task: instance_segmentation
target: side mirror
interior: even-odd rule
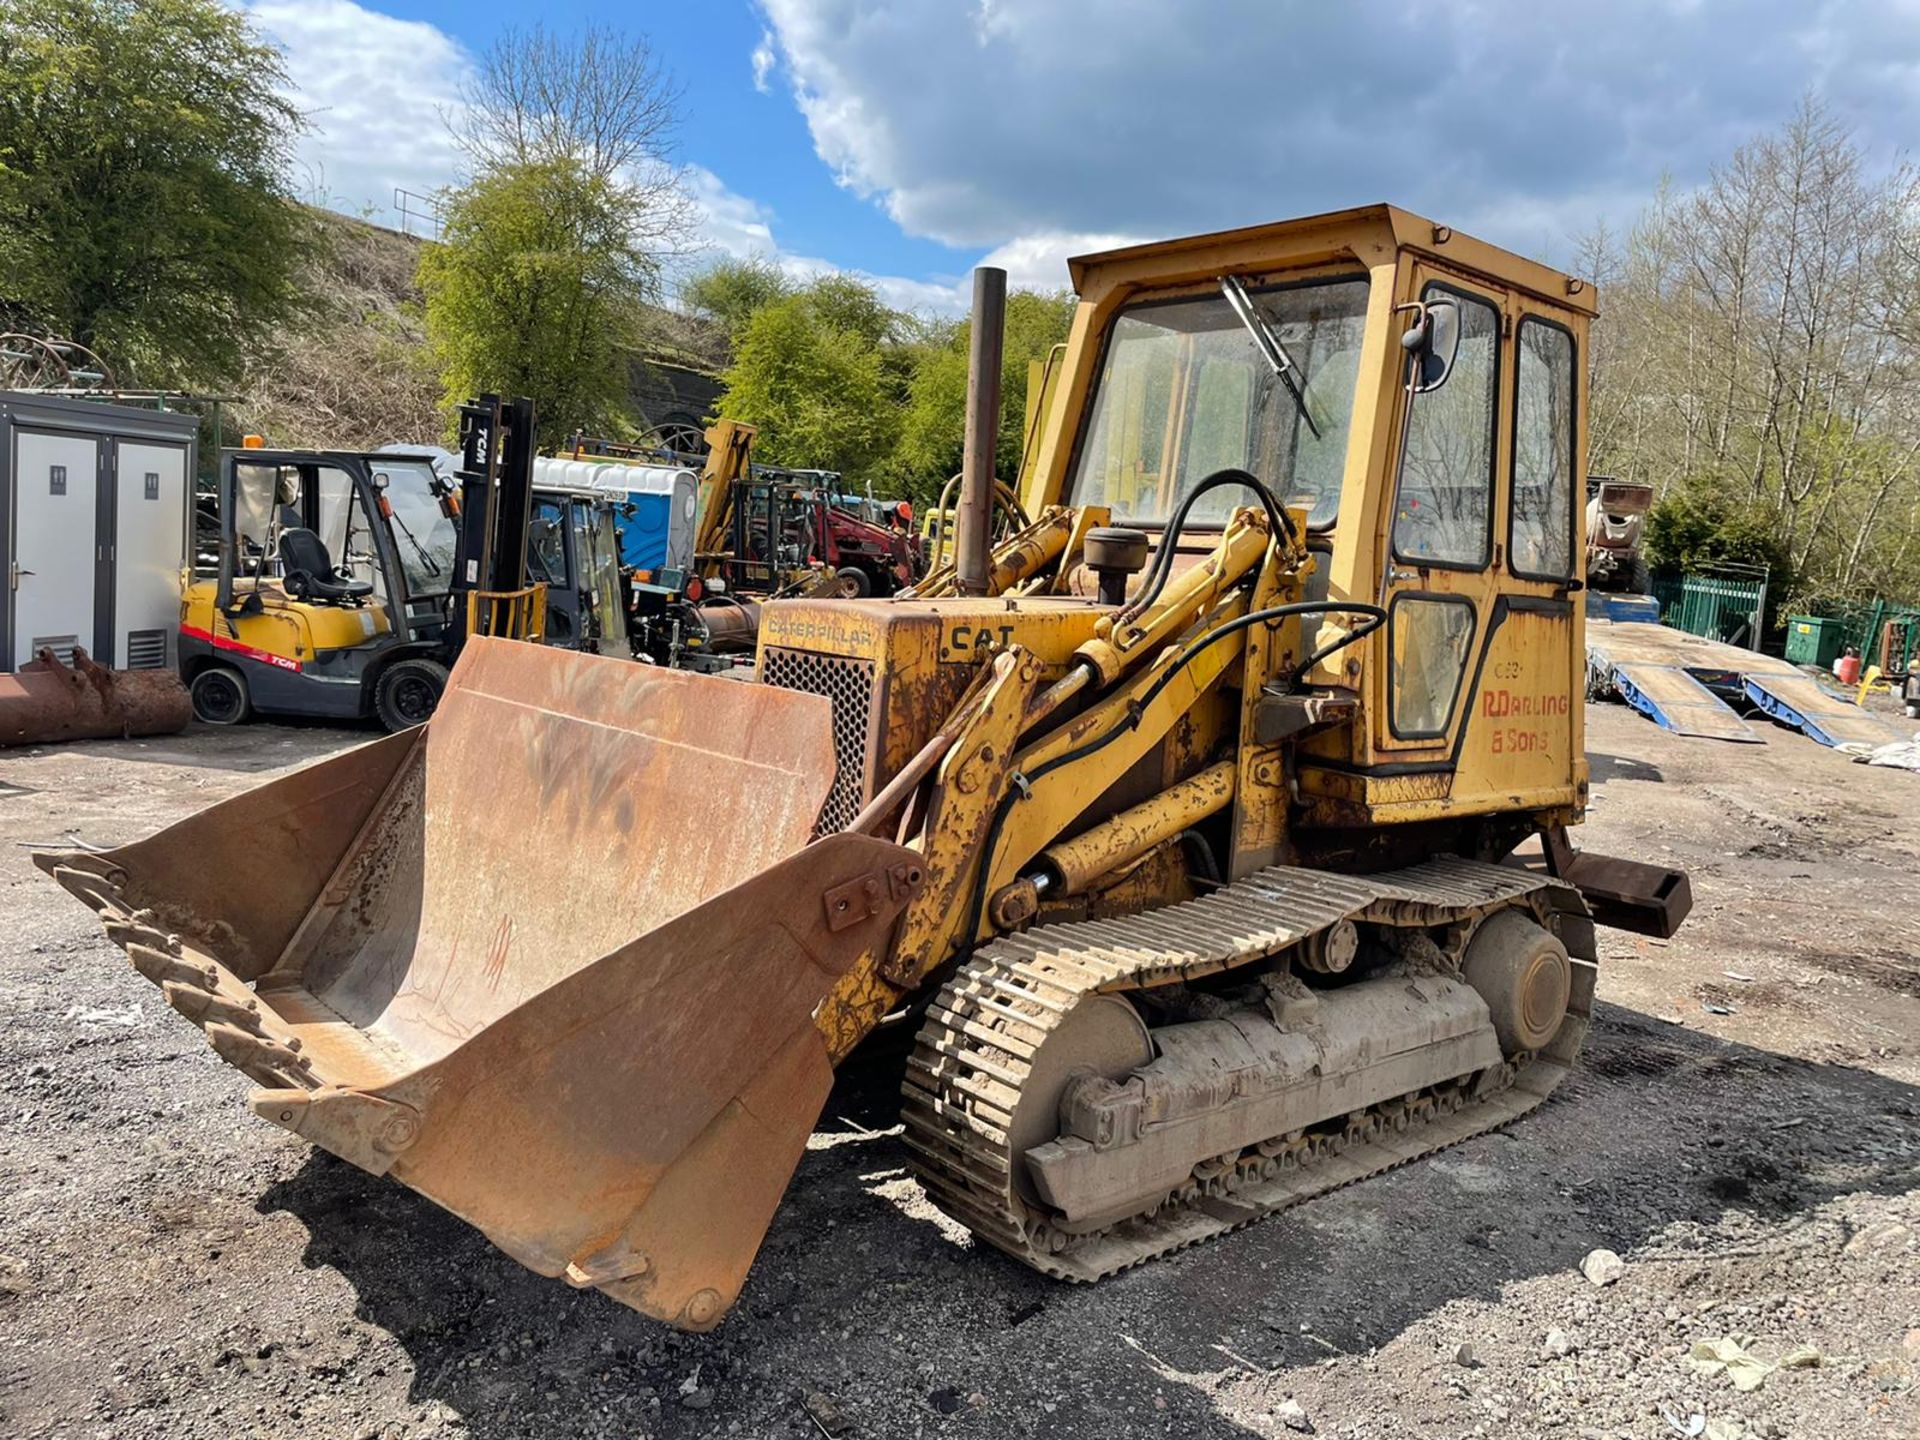
[[[1457,355],[1461,334],[1461,312],[1457,302],[1445,298],[1419,304],[1416,321],[1402,334],[1401,343],[1416,368],[1412,376],[1414,393],[1428,393],[1441,387],[1449,377]]]

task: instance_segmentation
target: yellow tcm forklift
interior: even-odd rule
[[[237,724],[253,714],[344,720],[375,718],[390,732],[417,725],[433,714],[463,641],[475,632],[591,650],[626,638],[612,559],[612,518],[596,495],[533,487],[531,402],[502,403],[489,395],[462,408],[462,454],[451,477],[437,470],[431,453],[276,450],[253,445],[224,454],[220,476],[221,541],[216,576],[191,584],[183,600],[180,655],[197,719],[216,725]]]

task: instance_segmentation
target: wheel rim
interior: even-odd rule
[[[404,675],[396,681],[392,694],[394,709],[409,724],[424,723],[431,715],[438,697],[438,688],[425,678],[413,675]]]
[[[196,687],[195,700],[202,719],[210,723],[225,724],[232,723],[238,719],[242,704],[238,686],[228,677],[220,674],[204,678]]]

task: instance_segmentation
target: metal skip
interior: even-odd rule
[[[0,675],[0,746],[64,742],[77,739],[127,737],[175,733],[185,728],[192,715],[189,694],[177,675],[169,669],[112,670],[95,663],[82,648],[73,649],[71,665],[62,662],[51,649],[40,648],[35,659],[10,675]]]
[[[923,875],[912,851],[860,835],[806,841],[835,774],[829,705],[822,697],[479,637],[468,643],[431,722],[289,775],[115,852],[36,855],[36,863],[103,915],[108,933],[227,1059],[259,1083],[252,1110],[373,1173],[393,1176],[474,1224],[520,1262],[687,1329],[711,1328],[732,1304],[831,1085],[831,1067],[811,1013],[860,953],[879,946]]]

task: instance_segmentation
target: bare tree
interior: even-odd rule
[[[644,37],[597,25],[562,36],[537,23],[528,28],[508,28],[498,36],[463,89],[460,106],[444,118],[476,175],[517,167],[566,163],[619,190],[634,249],[662,260],[688,251],[696,217],[674,154],[681,90]]]
[[[510,28],[500,33],[463,89],[461,108],[448,117],[454,136],[477,169],[566,159],[576,161],[599,178],[634,178],[635,172],[671,164],[681,92],[657,58],[647,39],[597,25],[561,37],[537,23],[528,29]]]
[[[1602,280],[1603,311],[1590,354],[1592,468],[1645,480],[1699,507],[1739,516],[1746,535],[1766,533],[1793,576],[1789,600],[1920,594],[1915,516],[1920,509],[1920,360],[1909,358],[1920,335],[1920,182],[1910,170],[1874,175],[1847,129],[1822,103],[1810,97],[1779,130],[1745,143],[1691,193],[1661,192],[1619,244],[1600,231],[1582,246],[1582,264]]]

